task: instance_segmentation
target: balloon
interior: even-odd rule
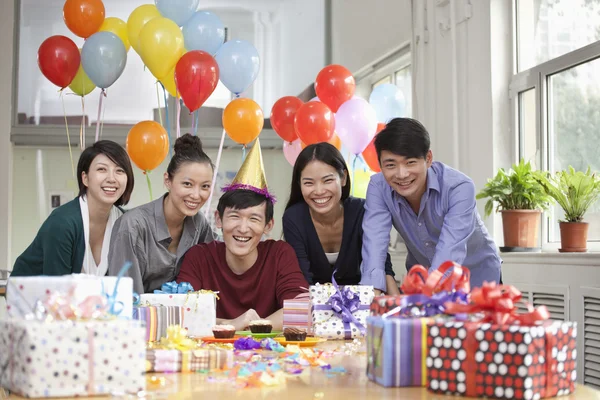
[[[219,66],[221,82],[234,94],[238,95],[245,91],[254,81],[258,74],[260,63],[258,52],[254,46],[247,41],[239,40],[231,40],[224,43],[216,54],[215,58]]]
[[[328,107],[324,103],[318,102],[310,102],[304,104],[297,110],[295,118],[295,129],[296,133],[302,142],[306,144],[311,144],[321,142],[325,142],[331,139],[334,133],[335,125],[334,115]]]
[[[271,110],[270,120],[273,128],[276,132],[284,141],[289,142],[296,140],[298,136],[295,131],[294,120],[297,110],[304,103],[296,97],[290,96],[285,96],[276,101]]]
[[[133,126],[129,132],[126,141],[126,149],[130,158],[141,170],[148,171],[152,170],[159,166],[164,160],[168,154],[169,146],[168,134],[160,124],[154,121],[142,121]]]
[[[374,143],[375,137],[372,140],[362,153],[362,157],[368,166],[372,171],[377,173],[381,171]]]
[[[182,56],[176,65],[175,70],[175,80],[177,88],[185,104],[191,112],[197,110],[206,101],[216,88],[219,80],[219,69],[215,60],[209,53],[198,50],[194,50],[188,52]]]
[[[283,145],[283,152],[286,159],[292,167],[293,167],[298,156],[304,147],[300,139],[297,139],[292,142],[285,141]]]
[[[376,133],[377,125],[376,113],[368,102],[360,98],[348,100],[341,106],[335,116],[336,122],[336,130],[341,140],[351,153],[358,155],[366,148]]]
[[[122,74],[126,64],[127,58],[127,53],[124,45],[120,38],[111,32],[97,32],[86,40],[83,46],[81,54],[81,63],[85,72],[93,83],[100,88],[105,89],[111,86]]]
[[[131,46],[129,42],[128,35],[127,24],[122,20],[118,18],[114,17],[107,17],[98,31],[104,31],[111,32],[118,36],[123,43],[127,52],[128,52]]]
[[[199,0],[155,0],[156,8],[159,10],[163,17],[167,18],[175,22],[179,26],[183,26],[194,14],[198,8]]]
[[[81,58],[79,50],[75,43],[70,39],[64,36],[57,35],[47,38],[40,46],[38,50],[38,65],[43,75],[54,84],[62,89],[68,86],[73,80],[79,68]]]
[[[89,78],[85,72],[81,64],[78,69],[77,73],[69,86],[70,89],[76,94],[82,97],[92,92],[96,87],[92,81]]]
[[[130,15],[127,22],[127,28],[128,40],[135,51],[139,53],[138,41],[140,32],[147,22],[157,17],[161,17],[161,14],[155,6],[150,4],[142,5],[136,8]]]
[[[342,149],[342,143],[340,139],[336,133],[334,131],[334,134],[330,140],[326,142],[336,147],[340,152]],[[301,145],[302,149],[306,148],[307,146],[305,143],[301,142]]]
[[[264,119],[263,112],[259,105],[251,99],[245,98],[238,98],[230,102],[225,109],[223,113],[223,126],[231,139],[240,144],[247,145],[258,137],[264,125]]]
[[[349,70],[342,66],[338,65],[329,65],[321,70],[317,76],[315,83],[315,91],[320,101],[324,103],[335,113],[343,103],[351,99],[354,94],[355,88],[355,80]]]
[[[140,32],[138,42],[139,47],[138,52],[143,61],[154,76],[158,79],[164,78],[177,63],[184,52],[184,40],[180,28],[172,21],[166,18],[160,17],[156,17],[147,22]]]
[[[88,38],[99,30],[105,18],[105,10],[103,2],[100,0],[66,0],[66,1],[63,7],[63,18],[66,25],[75,35],[84,38]]]
[[[197,11],[194,15],[182,28],[185,44],[185,48],[189,50],[202,50],[214,56],[223,44],[225,39],[225,27],[222,21],[213,13],[206,11]]]
[[[378,122],[382,122],[385,123],[394,118],[403,116],[405,108],[405,98],[400,88],[392,84],[381,84],[374,88],[369,98],[370,105],[372,105],[376,112]]]
[[[370,180],[370,178],[373,173],[370,171],[366,171],[362,169],[357,169],[353,175],[351,196],[359,198],[366,198],[367,190]]]
[[[313,97],[310,101],[309,99],[309,102],[320,102],[320,98],[319,100],[318,96]]]
[[[167,75],[168,76],[163,77],[160,81],[169,94],[174,97],[179,98],[181,97],[181,95],[177,90],[177,86],[175,80],[175,66]]]

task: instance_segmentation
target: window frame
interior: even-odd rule
[[[513,34],[514,40],[513,53],[513,74],[510,80],[509,89],[509,95],[511,115],[511,124],[514,134],[513,161],[517,162],[523,154],[523,148],[524,138],[520,130],[519,94],[535,88],[536,102],[535,112],[536,132],[540,145],[540,158],[541,164],[537,168],[546,171],[551,171],[552,165],[550,158],[553,143],[550,135],[551,115],[549,115],[550,108],[548,103],[550,79],[554,75],[564,71],[595,60],[600,58],[600,40],[517,73],[519,37],[517,18],[518,0],[513,1]],[[551,241],[554,227],[551,220],[553,211],[543,213],[541,228],[541,249],[550,251],[559,249],[560,241]],[[592,251],[600,251],[600,241],[588,240],[588,249]]]

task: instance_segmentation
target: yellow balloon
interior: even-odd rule
[[[86,74],[81,64],[80,65],[78,70],[73,80],[69,86],[70,89],[76,94],[83,97],[92,92],[96,87]]]
[[[136,8],[130,15],[127,22],[127,33],[129,42],[135,51],[139,53],[138,40],[140,32],[147,22],[161,15],[155,5],[149,4],[143,5]]]
[[[174,97],[179,97],[181,96],[176,94],[178,94],[174,75],[175,71],[175,67],[173,67],[167,75],[167,76],[160,79],[160,81],[169,94]]]
[[[139,34],[138,43],[138,52],[142,60],[153,75],[158,79],[164,79],[175,66],[184,52],[184,38],[181,30],[177,24],[168,18],[158,17],[147,22]]]
[[[362,169],[357,169],[353,175],[351,171],[351,176],[354,175],[351,181],[352,190],[351,191],[351,196],[361,198],[366,198],[367,188],[371,177],[374,173],[371,170],[365,171]]]
[[[131,46],[130,45],[128,37],[128,28],[126,23],[122,20],[118,18],[114,17],[107,17],[98,31],[105,31],[113,33],[119,37],[122,41],[125,47],[127,52],[128,52]]]

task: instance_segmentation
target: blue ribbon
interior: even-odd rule
[[[191,284],[187,282],[178,283],[174,281],[165,283],[161,286],[161,290],[154,290],[154,294],[185,294],[194,290]]]
[[[468,293],[461,291],[455,291],[451,292],[443,291],[430,296],[419,294],[409,295],[402,298],[399,306],[381,316],[385,318],[392,316],[397,317],[414,317],[419,318],[426,317],[430,317],[444,313],[446,309],[445,305],[447,302],[467,304]]]
[[[120,283],[120,279],[124,276],[128,269],[132,266],[132,262],[128,262],[123,265],[117,276],[117,280],[113,289],[113,293],[109,295],[105,290],[104,286],[104,282],[102,282],[102,295],[107,299],[108,312],[113,315],[117,316],[121,314],[124,308],[124,303],[120,301],[116,301],[119,283]]]

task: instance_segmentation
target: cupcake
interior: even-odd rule
[[[283,330],[283,332],[286,341],[304,341],[306,340],[307,334],[306,330],[299,329],[297,328],[292,328],[288,327]]]
[[[254,320],[249,323],[249,327],[251,332],[254,333],[271,333],[272,329],[272,322],[269,320]]]
[[[233,338],[235,334],[235,327],[232,325],[215,325],[212,329],[213,334],[215,338],[220,339],[226,339]]]

